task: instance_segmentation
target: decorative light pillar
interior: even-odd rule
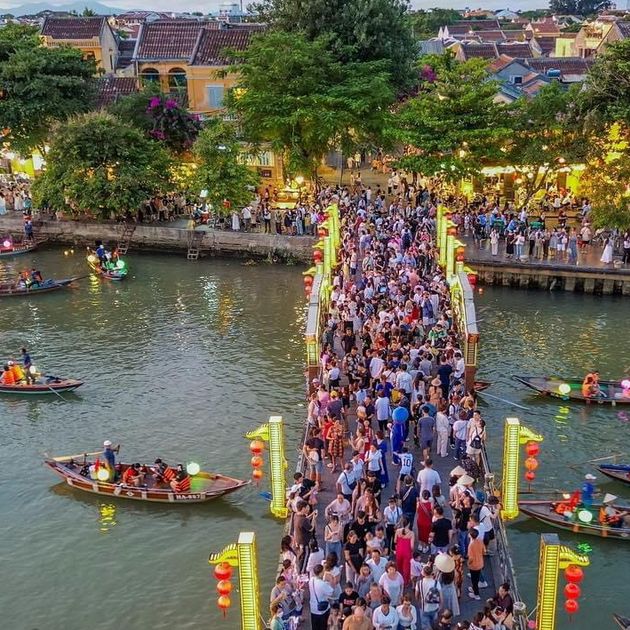
[[[284,519],[289,514],[286,505],[286,484],[285,471],[288,466],[285,456],[283,421],[282,416],[271,416],[268,423],[261,426],[254,431],[247,433],[245,437],[252,440],[256,438],[269,443],[270,470],[271,490],[272,497],[270,510],[274,516]]]
[[[521,425],[518,418],[506,418],[505,424],[503,465],[502,476],[502,503],[503,507],[501,515],[504,520],[515,519],[519,515],[518,502],[519,464],[520,456],[520,446],[529,442],[543,442],[543,436]]]
[[[262,630],[258,572],[255,532],[240,532],[237,544],[229,544],[221,552],[209,555],[209,564],[214,565],[225,563],[232,567],[237,567],[239,571],[239,584],[241,608],[241,630]]]
[[[565,569],[571,566],[585,567],[590,564],[588,556],[577,553],[565,546],[561,545],[557,534],[541,534],[538,584],[537,593],[537,609],[536,626],[537,630],[554,630],[555,628],[559,569]]]

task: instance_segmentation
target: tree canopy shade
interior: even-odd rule
[[[609,0],[550,0],[549,6],[551,11],[556,14],[589,16],[603,10],[611,8],[615,3]]]
[[[395,118],[393,133],[396,139],[403,144],[411,147],[411,151],[400,160],[400,165],[407,169],[429,175],[442,174],[448,178],[458,178],[481,169],[485,161],[500,155],[499,150],[507,134],[505,111],[494,102],[497,89],[496,84],[488,79],[483,60],[474,59],[461,63],[456,61],[452,52],[448,51],[444,55],[424,57],[420,62],[422,78],[419,93],[402,104]]]
[[[588,146],[588,142],[576,117],[577,109],[575,105],[579,88],[575,86],[567,90],[556,81],[542,89],[535,98],[521,98],[515,103],[510,111],[508,119],[511,131],[502,150],[505,156],[505,162],[514,167],[522,181],[520,205],[525,206],[539,191],[543,189],[549,180],[569,164],[580,164],[584,162]]]
[[[303,35],[271,31],[263,37],[255,38],[247,51],[237,53],[239,62],[235,69],[239,74],[239,82],[229,99],[229,107],[237,115],[245,137],[254,143],[269,142],[275,150],[285,154],[285,165],[291,175],[301,174],[316,178],[318,165],[325,153],[341,144],[346,147],[356,146],[380,135],[388,115],[387,109],[394,98],[383,63],[378,62],[342,63],[333,57],[324,38],[308,41]]]
[[[35,147],[42,151],[53,122],[90,109],[96,92],[95,75],[96,67],[94,61],[82,59],[81,51],[66,47],[50,48],[20,44],[0,66],[0,87],[2,94],[0,101],[0,128],[11,130],[4,140],[9,142],[12,149],[23,154],[30,154]]]
[[[22,47],[33,48],[39,46],[38,31],[36,27],[20,24],[10,23],[0,29],[0,62],[5,62],[17,50]]]
[[[244,162],[241,145],[238,141],[234,127],[215,117],[207,122],[194,145],[193,150],[197,166],[192,184],[194,192],[198,195],[202,191],[207,191],[206,200],[211,203],[216,212],[229,212],[229,207],[236,208],[243,207],[253,199],[253,193],[251,189],[259,183],[259,177]]]
[[[407,86],[410,78],[409,70],[416,55],[415,46],[407,14],[407,0],[262,0],[254,6],[260,14],[260,19],[285,32],[301,33],[309,40],[315,40],[323,36],[329,38],[330,49],[337,60],[354,62],[375,61],[386,62],[396,87]]]
[[[596,125],[622,121],[630,128],[630,38],[612,44],[607,47],[603,54],[598,55],[588,75],[584,91],[580,95],[581,108],[583,116]]]
[[[431,38],[437,36],[439,29],[443,26],[450,25],[461,19],[461,13],[454,9],[434,8],[430,10],[419,10],[409,14],[409,19],[414,37],[421,40]]]
[[[113,115],[103,112],[94,112],[75,117],[57,126],[50,140],[50,149],[46,157],[47,167],[43,174],[33,182],[33,193],[36,204],[46,203],[56,209],[70,208],[75,212],[88,211],[102,218],[119,215],[127,210],[134,212],[143,201],[166,189],[169,184],[170,162],[168,154],[157,142],[147,139],[140,130],[124,123]]]

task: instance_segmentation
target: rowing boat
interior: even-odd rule
[[[492,385],[492,382],[490,381],[485,380],[481,379],[477,379],[474,383],[474,390],[477,392],[483,391]]]
[[[602,525],[595,521],[600,508],[600,505],[593,505],[591,511],[595,516],[594,520],[589,524],[578,521],[569,521],[555,511],[556,501],[544,500],[520,500],[518,503],[520,511],[527,515],[539,520],[549,525],[568,531],[581,534],[590,535],[606,538],[612,538],[626,541],[630,541],[630,528],[623,527],[619,528]],[[614,505],[617,510],[627,510],[628,508],[624,506]]]
[[[630,630],[630,618],[614,613],[613,614],[613,618],[619,627],[623,629],[624,630]]]
[[[26,296],[50,292],[59,290],[69,286],[69,285],[79,278],[69,278],[60,280],[48,279],[38,285],[29,287],[16,287],[15,283],[6,283],[0,284],[0,297]]]
[[[46,383],[42,383],[28,384],[24,383],[12,385],[8,385],[0,384],[0,393],[20,395],[37,395],[56,394],[73,391],[82,385],[83,381],[75,379],[54,379]]]
[[[138,487],[125,485],[121,483],[113,483],[100,481],[80,474],[85,465],[89,465],[85,457],[80,463],[71,458],[58,457],[44,460],[45,464],[52,470],[63,478],[69,486],[90,493],[114,497],[158,503],[173,504],[201,503],[217,498],[235,491],[251,483],[219,474],[202,471],[191,477],[191,487],[189,492],[177,492],[168,487],[162,487],[156,484],[154,476],[149,474],[145,479],[147,487]],[[121,479],[125,470],[131,464],[120,464],[120,475]]]
[[[573,400],[589,404],[595,402],[601,404],[630,404],[630,396],[625,396],[620,381],[599,381],[600,389],[603,395],[589,398],[582,395],[582,379],[564,379],[557,377],[541,377],[512,375],[513,379],[542,394],[566,400]]]
[[[91,270],[97,275],[108,280],[117,281],[123,280],[128,275],[128,270],[123,261],[118,262],[123,264],[115,269],[102,269],[94,253],[87,256],[87,263]]]
[[[630,465],[601,464],[596,467],[603,474],[611,478],[630,485]]]
[[[37,243],[34,241],[16,243],[6,240],[0,244],[0,257],[8,257],[27,253],[36,249]]]

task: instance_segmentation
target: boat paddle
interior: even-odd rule
[[[483,397],[487,397],[504,403],[512,405],[522,410],[526,411],[530,411],[530,409],[517,403],[495,396],[484,391],[479,391],[478,394]]]
[[[72,455],[66,456],[53,457],[52,459],[57,462],[61,462],[68,461],[74,459],[79,459],[84,457],[101,455],[104,452],[101,450],[97,452],[89,452]]]

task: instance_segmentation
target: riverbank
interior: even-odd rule
[[[195,235],[194,246],[198,248],[200,257],[210,256],[221,256],[241,258],[266,259],[288,263],[297,262],[310,263],[312,259],[312,246],[315,241],[314,237],[256,233],[236,232],[210,229],[204,226],[194,230],[175,227],[170,224],[137,225],[129,237],[129,249],[150,252],[162,252],[186,255],[191,245],[193,235]],[[124,224],[93,223],[70,221],[57,221],[34,219],[35,237],[48,243],[70,245],[77,247],[93,246],[96,239],[114,244],[119,242],[123,236]],[[0,235],[8,234],[21,235],[23,226],[22,216],[2,216],[0,220]]]

